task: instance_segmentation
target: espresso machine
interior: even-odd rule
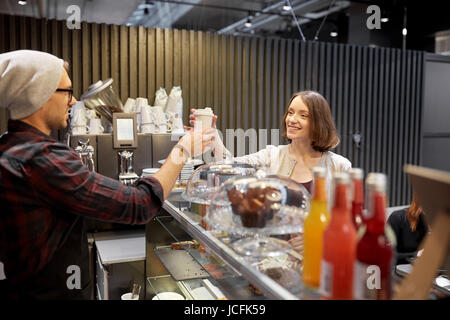
[[[90,171],[96,172],[130,186],[134,185],[142,173],[143,169],[150,168],[160,168],[159,160],[165,159],[180,137],[174,137],[170,134],[142,134],[137,131],[136,124],[136,114],[127,114],[123,112],[123,106],[121,101],[114,91],[112,79],[95,83],[80,97],[87,109],[93,110],[111,125],[112,131],[100,134],[69,135],[66,142],[77,152],[80,158]],[[88,238],[91,269],[91,281],[98,284],[98,273],[101,268],[98,267],[97,250],[95,243],[103,237],[113,237],[124,234],[145,233],[145,226],[140,225],[136,226],[113,223],[90,219],[85,220]],[[122,272],[124,279],[133,275],[134,279],[138,279],[144,275],[145,261],[135,261],[130,268],[135,271],[129,273],[128,263],[114,265],[115,270],[119,267],[128,270]],[[117,291],[118,282],[113,279],[123,277],[117,273],[111,273],[109,283],[111,292]],[[95,286],[93,286],[92,297],[96,295]]]
[[[140,134],[137,129],[136,114],[127,114],[123,112],[123,105],[113,86],[113,79],[108,79],[104,81],[98,81],[90,86],[80,99],[88,109],[95,110],[105,121],[109,121],[112,126],[112,132],[94,135],[79,135],[70,137],[70,144],[74,149],[78,147],[80,139],[84,141],[89,140],[88,145],[92,146],[92,165],[97,172],[114,179],[118,180],[127,185],[133,185],[142,174],[142,170],[146,168],[158,168],[162,165],[159,161],[165,159],[178,140],[179,136],[173,136],[169,133],[151,134]]]
[[[156,136],[149,134],[138,134],[136,128],[136,114],[124,114],[121,100],[115,92],[112,78],[104,81],[99,81],[91,85],[81,97],[85,107],[101,115],[104,121],[108,121],[111,128],[113,123],[119,123],[119,128],[113,128],[112,132],[96,134],[69,135],[67,142],[77,153],[87,167],[91,170],[130,186],[134,185],[142,173],[142,169],[160,167],[158,160],[165,159],[176,141],[171,141],[171,134],[160,134]],[[111,223],[94,220],[87,220],[88,232],[94,233],[98,232],[134,229],[139,227],[115,223]],[[132,141],[124,141],[124,137],[128,139]]]

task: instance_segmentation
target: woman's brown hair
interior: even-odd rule
[[[300,97],[305,105],[308,107],[310,119],[310,137],[312,141],[312,148],[317,151],[324,152],[328,151],[334,148],[339,144],[340,140],[334,123],[329,105],[325,98],[317,92],[311,91],[302,91],[300,92],[294,93],[290,100],[283,118],[282,128],[284,129],[283,136],[286,136],[286,119],[290,105],[296,97]]]
[[[423,212],[421,205],[419,204],[417,195],[414,192],[411,205],[409,207],[406,212],[407,212],[407,217],[412,231],[416,230],[419,219],[420,214]]]

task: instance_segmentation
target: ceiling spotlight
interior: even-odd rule
[[[407,35],[407,30],[408,29],[404,28],[402,30],[402,35],[405,36]]]
[[[290,4],[288,0],[286,0],[284,5],[283,8],[284,11],[289,11],[293,8],[290,6]]]
[[[18,3],[18,4],[23,6],[27,4],[27,1],[25,0],[19,0]]]
[[[389,18],[385,17],[381,18],[380,21],[384,23],[389,21]]]
[[[249,12],[246,23],[243,25],[247,28],[250,28],[252,25],[253,14],[250,12]]]
[[[333,32],[330,32],[330,36],[333,37],[337,37],[338,35],[339,34],[335,31],[331,31]]]

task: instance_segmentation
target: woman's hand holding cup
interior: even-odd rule
[[[189,151],[188,157],[195,157],[200,155],[207,151],[214,140],[214,129],[212,128],[206,129],[201,131],[197,131],[190,128],[186,134],[179,140],[178,144],[185,150]]]
[[[213,142],[215,138],[216,133],[215,126],[215,120],[218,118],[214,116],[215,119],[213,119],[211,124],[215,127],[206,128],[201,130],[197,130],[192,127],[184,126],[184,129],[188,132],[178,141],[177,145],[188,153],[187,157],[196,157],[202,154],[210,149]],[[190,122],[190,124],[194,125],[195,119],[194,117]],[[191,109],[191,113],[195,111],[195,109]],[[190,116],[191,119],[191,116],[195,117],[192,113]]]
[[[216,128],[216,124],[218,117],[213,114],[211,122],[211,127],[213,130],[213,142],[210,148],[213,150],[215,161],[221,161],[227,158],[232,158],[231,153],[227,150],[217,129]],[[190,109],[191,113],[189,116],[189,123],[193,126],[195,131],[196,125],[196,120],[197,122],[199,117],[198,114],[197,109]],[[185,127],[186,130],[190,127]],[[197,127],[198,129],[198,124]]]

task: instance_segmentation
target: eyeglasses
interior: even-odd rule
[[[58,88],[57,87],[56,92],[68,92],[69,94],[69,104],[72,100],[73,94],[73,89],[62,89]]]

